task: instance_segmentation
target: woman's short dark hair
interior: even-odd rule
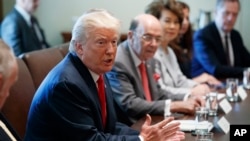
[[[168,10],[175,14],[178,18],[180,24],[180,26],[183,20],[183,14],[181,6],[174,0],[155,0],[149,4],[146,8],[145,13],[146,13],[150,14],[154,16],[158,19],[160,19],[162,10]]]

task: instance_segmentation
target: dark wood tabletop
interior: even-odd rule
[[[250,125],[250,91],[248,90],[246,90],[248,95],[245,100],[242,100],[238,102],[230,103],[232,107],[232,109],[228,114],[224,114],[224,113],[220,108],[218,111],[218,116],[213,117],[209,117],[209,121],[213,123],[214,124],[214,128],[210,131],[214,133],[214,141],[229,141],[230,135],[229,136],[230,133],[225,134],[219,127],[217,123],[219,119],[223,116],[227,119],[231,126],[232,125]],[[132,128],[137,130],[140,131],[141,127],[145,120],[145,118],[143,118],[131,126],[133,127]],[[195,141],[195,136],[191,135],[191,133],[190,132],[186,132],[184,141]],[[162,116],[151,116],[152,118],[152,124],[154,124],[158,122],[163,120],[164,117]],[[194,116],[188,115],[185,115],[178,117],[178,119],[194,119]]]

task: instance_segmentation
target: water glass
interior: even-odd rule
[[[236,102],[239,100],[238,91],[237,93],[238,83],[238,79],[236,78],[227,78],[226,81],[226,94],[228,101],[232,102]]]
[[[195,128],[195,132],[196,134],[201,133],[203,133],[208,132],[209,128],[208,130],[209,126],[208,128],[208,109],[205,107],[196,107],[195,112],[195,119],[196,123]]]
[[[250,89],[250,68],[248,68],[244,70],[243,73],[243,87],[246,89]]]
[[[213,141],[213,136],[215,135],[211,132],[207,132],[203,133],[198,133],[196,137],[196,141]]]
[[[218,99],[217,92],[211,92],[207,94],[206,97],[206,106],[208,109],[208,115],[211,116],[215,116],[217,115],[218,105]]]

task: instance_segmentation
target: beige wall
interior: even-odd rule
[[[250,8],[249,10],[250,1],[248,0],[241,0],[242,2],[241,14],[240,27],[239,29],[242,35],[246,46],[247,46],[249,50],[250,52],[250,26],[249,28],[250,24]]]
[[[15,0],[3,0],[3,14],[6,15],[12,8],[15,2]]]
[[[129,24],[132,18],[136,15],[143,12],[145,6],[152,0],[69,0],[41,0],[41,4],[37,12],[38,17],[39,15],[39,19],[41,22],[41,24],[47,28],[46,32],[51,43],[56,44],[57,44],[63,41],[60,35],[61,31],[71,31],[74,22],[73,22],[76,17],[81,15],[82,13],[88,9],[93,8],[104,8],[109,10],[110,11],[117,17],[121,20],[122,24],[122,32],[126,32]]]
[[[110,10],[117,17],[121,20],[122,24],[122,32],[127,32],[128,27],[130,22],[133,17],[140,13],[143,13],[145,8],[147,4],[148,4],[153,0],[40,0],[40,6],[35,14],[36,14],[41,24],[45,31],[48,41],[53,45],[62,43],[62,39],[61,34],[62,31],[71,31],[74,22],[73,21],[86,10],[92,8],[104,8]],[[241,0],[242,4],[242,10],[239,17],[238,21],[235,27],[240,30],[243,36],[245,44],[250,48],[250,40],[245,37],[250,37],[249,28],[250,23],[249,14],[250,14],[249,9],[246,5],[250,5],[250,0]],[[182,0],[190,5],[191,9],[191,16],[190,18],[192,22],[196,21],[199,14],[200,9],[213,11],[215,6],[215,0]],[[4,0],[4,13],[7,13],[12,7],[15,1],[16,0]]]

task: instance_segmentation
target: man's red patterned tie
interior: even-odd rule
[[[105,89],[104,84],[105,86],[104,80],[102,75],[101,74],[98,80],[97,79],[98,89],[98,94],[101,107],[102,117],[103,127],[107,126],[106,125],[106,115],[107,117],[106,104]]]
[[[147,101],[151,101],[152,99],[151,98],[151,94],[150,93],[148,79],[146,69],[146,67],[144,63],[141,63],[139,66],[139,68],[141,75],[142,82],[145,94],[146,99]]]

